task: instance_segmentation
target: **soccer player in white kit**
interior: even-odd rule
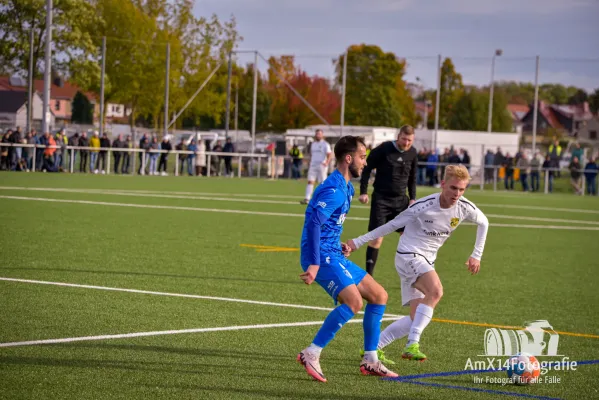
[[[444,178],[441,183],[442,191],[418,200],[394,219],[380,227],[347,243],[353,251],[373,240],[391,233],[404,226],[406,228],[399,242],[395,259],[395,265],[401,281],[402,306],[410,305],[410,316],[401,318],[390,325],[381,333],[378,347],[380,360],[385,359],[382,349],[394,341],[408,335],[408,341],[401,358],[423,361],[427,356],[420,351],[419,344],[421,333],[432,319],[433,311],[443,294],[443,289],[438,275],[435,270],[434,265],[438,250],[462,221],[469,221],[478,225],[474,250],[466,263],[468,269],[473,275],[479,272],[480,264],[488,229],[488,219],[473,203],[462,197],[471,178],[466,168],[462,165],[451,165],[446,167]]]
[[[320,185],[327,177],[327,172],[332,156],[332,152],[330,144],[324,140],[323,130],[317,129],[315,133],[315,139],[310,148],[310,164],[308,172],[308,182],[306,188],[305,196],[304,200],[300,201],[301,204],[308,204],[311,198],[315,181],[317,181]]]

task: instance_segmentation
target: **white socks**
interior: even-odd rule
[[[314,187],[314,184],[307,184],[306,188],[305,197],[306,200],[310,200],[311,198]]]
[[[318,356],[320,356],[322,349],[322,347],[320,347],[312,343],[308,348],[309,351]]]
[[[433,308],[425,304],[421,303],[417,306],[416,310],[413,322],[412,322],[408,339],[408,346],[414,343],[419,342],[421,333],[431,321],[433,313]]]
[[[375,363],[378,361],[378,357],[377,352],[376,350],[372,351],[365,351],[364,354],[363,360],[369,363]]]
[[[412,325],[412,321],[409,316],[405,316],[389,325],[380,335],[378,346],[378,349],[382,349],[396,340],[402,338],[408,334]]]

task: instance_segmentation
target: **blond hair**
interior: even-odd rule
[[[461,164],[457,165],[450,165],[446,167],[444,175],[443,180],[447,181],[452,178],[455,178],[459,180],[466,180],[470,181],[471,177],[467,169],[464,165]]]
[[[397,134],[404,134],[409,136],[414,135],[414,130],[412,126],[408,125],[404,125],[399,129],[399,133]]]

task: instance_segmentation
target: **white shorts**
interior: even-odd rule
[[[412,254],[404,254],[396,253],[395,262],[396,269],[399,275],[401,283],[402,306],[408,306],[411,300],[424,298],[424,294],[419,290],[412,286],[420,276],[435,269],[423,256]]]
[[[321,164],[317,164],[319,165],[310,165],[308,172],[308,181],[312,181],[314,182],[321,183],[327,178],[328,166],[324,166]]]

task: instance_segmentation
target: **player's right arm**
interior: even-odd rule
[[[349,240],[348,244],[352,249],[352,251],[356,250],[367,243],[389,234],[399,229],[404,227],[416,217],[415,208],[408,208],[401,213],[392,220],[385,224],[357,238]]]
[[[320,264],[320,244],[321,228],[331,216],[335,210],[343,204],[344,200],[342,190],[334,188],[325,188],[317,193],[313,201],[314,206],[310,218],[306,224],[307,247],[305,251],[309,261],[309,266],[303,274],[300,274],[300,278],[308,285],[313,282],[318,272]]]
[[[371,170],[376,169],[379,162],[383,155],[382,144],[372,149],[366,161],[368,163],[364,168],[361,175],[360,186],[360,194],[359,201],[363,203],[368,203],[368,183],[370,178]]]

